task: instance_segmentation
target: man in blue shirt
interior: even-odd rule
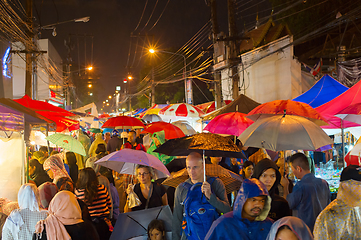
[[[284,188],[284,196],[287,200],[291,209],[293,210],[293,215],[301,219],[305,222],[312,232],[313,230],[316,219],[319,214],[330,202],[331,196],[328,184],[325,180],[315,177],[310,171],[309,164],[306,156],[302,153],[296,153],[290,157],[290,162],[291,168],[294,174],[300,181],[296,183],[295,187],[293,189],[292,193],[289,193],[288,188],[288,181],[286,178],[282,177],[281,183]]]
[[[266,239],[274,221],[267,217],[270,209],[271,199],[268,193],[266,186],[257,179],[253,178],[244,180],[236,198],[234,206],[234,211],[226,213],[216,220],[213,223],[204,240],[234,239],[251,240],[262,240]]]

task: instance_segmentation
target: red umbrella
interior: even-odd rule
[[[248,115],[243,113],[237,112],[231,112],[229,113],[225,113],[217,116],[208,123],[204,130],[206,130],[212,133],[220,134],[233,135],[238,136],[249,126],[253,123],[253,121],[245,117]]]
[[[102,114],[98,117],[101,118],[107,118],[112,117],[108,114],[104,113],[105,114]]]
[[[109,119],[103,124],[102,128],[121,128],[125,129],[138,128],[143,128],[145,127],[143,123],[138,119],[133,117],[125,116],[116,116],[118,117],[113,117]]]
[[[80,128],[79,121],[78,121],[60,116],[56,113],[50,112],[37,112],[41,115],[55,122],[56,126],[56,132],[61,132],[67,129],[70,131],[76,130]]]
[[[309,105],[305,103],[288,100],[276,100],[269,102],[265,103],[258,106],[248,113],[247,117],[254,121],[256,121],[260,116],[281,115],[285,113],[288,115],[295,115],[307,118],[316,124],[320,126],[327,125],[327,121],[313,108]]]
[[[146,126],[143,132],[144,133],[156,133],[154,132],[164,131],[166,140],[167,139],[171,139],[178,138],[186,136],[185,135],[182,130],[178,127],[170,123],[164,122],[155,122]]]
[[[360,167],[361,163],[361,159],[360,157],[355,155],[351,155],[350,152],[348,153],[347,154],[344,159],[347,164],[347,166],[352,165],[359,165]]]
[[[63,116],[75,116],[75,114],[68,111],[64,109],[53,105],[44,101],[40,101],[31,99],[28,95],[25,95],[20,99],[13,100],[20,104],[39,113],[44,112],[51,112],[58,113],[58,115]]]

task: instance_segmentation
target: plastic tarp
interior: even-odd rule
[[[345,128],[357,126],[361,126],[358,124],[346,121],[343,121],[339,118],[334,116],[339,112],[352,104],[361,103],[361,81],[360,81],[349,89],[337,97],[326,103],[316,108],[316,109],[330,124],[326,126],[322,126],[322,128]]]
[[[320,106],[330,101],[336,97],[340,95],[349,89],[349,88],[343,85],[329,75],[324,75],[319,81],[307,91],[299,96],[293,99],[295,101],[306,103],[310,105],[311,107],[315,108]]]
[[[0,149],[2,150],[0,154],[0,197],[4,197],[9,199],[13,201],[17,201],[17,194],[20,187],[24,181],[24,169],[25,151],[25,146],[24,142],[23,135],[18,132],[13,132],[10,138],[6,138],[0,137]]]
[[[24,115],[21,113],[0,104],[0,130],[5,131],[20,131],[24,130]]]

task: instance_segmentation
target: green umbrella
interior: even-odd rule
[[[101,133],[102,132],[101,129],[97,128],[90,128],[89,131],[93,133]]]
[[[46,140],[69,151],[80,154],[81,155],[86,156],[86,153],[84,148],[82,144],[76,139],[69,135],[62,134],[58,133],[56,133],[47,137],[46,136]]]

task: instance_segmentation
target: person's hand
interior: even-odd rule
[[[283,187],[288,189],[289,181],[288,179],[283,176],[282,177],[280,182]]]
[[[133,184],[129,184],[127,189],[126,192],[128,195],[132,192],[133,192]]]
[[[205,181],[206,182],[203,182],[201,189],[204,194],[208,200],[209,198],[210,200],[211,194],[211,187],[209,183]]]

